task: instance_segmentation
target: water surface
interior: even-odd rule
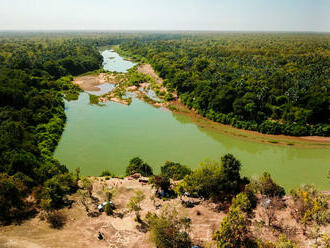
[[[125,73],[129,69],[135,65],[135,63],[133,63],[130,61],[126,60],[119,55],[119,54],[112,50],[106,50],[101,53],[101,54],[103,57],[103,68],[108,71],[113,71]]]
[[[265,171],[269,171],[276,180],[288,190],[303,183],[313,183],[321,189],[330,189],[327,174],[330,169],[330,149],[324,148],[315,148],[309,149],[258,143],[223,134],[210,129],[199,127],[189,117],[173,113],[163,109],[156,108],[142,101],[135,98],[130,106],[109,102],[103,106],[90,105],[88,93],[82,93],[77,101],[66,102],[67,124],[55,154],[58,159],[70,169],[80,167],[83,175],[99,175],[104,169],[108,169],[117,174],[123,175],[129,159],[135,156],[140,156],[153,167],[155,172],[159,172],[159,168],[167,160],[179,162],[193,168],[197,166],[199,162],[207,158],[215,160],[219,160],[221,156],[227,153],[233,153],[243,163],[242,174],[249,176],[259,175]],[[121,67],[122,71],[127,67]]]

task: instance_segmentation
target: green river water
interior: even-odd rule
[[[153,171],[157,173],[166,160],[179,162],[193,168],[197,167],[198,163],[205,159],[219,160],[221,156],[227,153],[232,153],[242,162],[242,175],[253,176],[259,175],[265,171],[270,172],[275,180],[287,189],[290,189],[304,183],[313,183],[321,190],[330,189],[329,179],[327,179],[327,174],[330,169],[330,148],[298,148],[290,146],[280,146],[249,141],[197,126],[189,117],[173,113],[161,108],[156,108],[135,98],[130,106],[109,102],[103,106],[90,105],[88,93],[81,93],[77,101],[66,102],[66,110],[67,120],[66,127],[55,153],[56,157],[71,170],[79,166],[83,175],[99,175],[105,168],[119,175],[123,175],[129,159],[135,156],[139,156],[153,167]],[[123,61],[119,56],[113,56],[113,52],[107,50],[103,55],[105,59],[115,65],[114,69],[108,63],[103,66],[109,70],[116,70],[119,66],[123,72],[133,65]]]

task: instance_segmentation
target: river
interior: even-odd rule
[[[274,179],[288,190],[304,183],[315,184],[320,190],[330,189],[329,180],[326,175],[330,169],[330,148],[299,148],[292,146],[283,146],[259,143],[239,138],[196,125],[190,117],[177,114],[161,108],[156,108],[134,97],[130,106],[112,102],[108,102],[104,106],[90,105],[88,93],[83,92],[76,101],[65,102],[66,106],[67,123],[65,129],[55,153],[56,157],[71,170],[79,166],[83,175],[99,175],[105,168],[119,175],[123,175],[130,158],[138,156],[151,165],[156,173],[160,171],[160,167],[166,160],[179,162],[195,169],[199,162],[205,159],[220,160],[220,157],[227,153],[233,153],[242,163],[242,174],[253,177],[261,174],[265,171],[270,172]],[[104,69],[111,71],[125,72],[135,64],[122,58],[116,53],[108,50],[102,53],[104,60]]]

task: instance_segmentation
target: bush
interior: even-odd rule
[[[278,240],[276,244],[276,248],[297,248],[296,244],[291,241],[284,235],[280,235]]]
[[[242,211],[247,213],[252,211],[252,206],[249,199],[247,195],[243,193],[238,193],[232,200],[231,208],[238,208]]]
[[[330,214],[328,210],[328,196],[325,195],[316,190],[315,186],[311,185],[305,185],[295,190],[291,190],[291,194],[294,201],[293,210],[293,216],[304,225],[314,224],[315,223],[319,225],[327,225],[330,221]]]
[[[270,197],[282,197],[285,195],[285,191],[284,188],[276,184],[271,177],[269,173],[265,172],[264,173],[259,179],[258,178],[257,185],[258,191],[263,195]]]
[[[129,211],[133,211],[137,212],[141,210],[141,205],[140,207],[141,202],[145,199],[145,196],[143,192],[139,190],[135,192],[135,196],[131,197],[129,203],[128,202],[127,206],[129,210]]]
[[[66,194],[72,193],[73,191],[77,189],[76,181],[73,175],[71,174],[67,173],[65,174],[61,174],[57,175],[50,179],[45,182],[43,187],[42,190],[38,196],[39,204],[41,208],[48,211],[59,208],[60,207],[65,203],[66,199]]]
[[[137,192],[136,190],[135,196],[131,197],[129,203],[128,202],[127,206],[130,212],[133,212],[134,210],[136,217],[136,221],[140,223],[142,223],[139,212],[140,212],[141,208],[141,203],[145,198],[145,196],[143,192],[139,190]]]
[[[165,206],[159,215],[154,213],[152,214],[149,212],[146,217],[147,223],[149,226],[151,234],[151,238],[154,243],[156,247],[163,248],[191,248],[191,240],[189,235],[190,225],[190,220],[181,214],[179,214],[179,211],[173,207]]]
[[[153,174],[152,168],[146,163],[141,159],[138,157],[133,157],[129,162],[129,164],[126,169],[126,174],[127,176],[132,175],[136,173],[140,173],[143,176],[152,176]]]
[[[213,238],[217,241],[218,247],[228,248],[245,247],[247,246],[243,245],[248,241],[247,234],[248,236],[248,231],[247,227],[249,223],[247,218],[244,214],[241,209],[237,207],[233,208],[231,207],[227,215],[223,220],[220,225],[220,229],[215,233]]]
[[[62,213],[58,211],[51,211],[44,214],[46,215],[45,217],[47,221],[50,225],[52,228],[56,229],[60,229],[64,226],[67,219],[65,215]]]
[[[172,162],[168,161],[166,161],[164,166],[161,167],[161,172],[162,176],[164,176],[170,178],[174,180],[180,180],[184,178],[187,175],[191,174],[191,169],[179,163]]]
[[[150,178],[149,183],[150,183],[155,187],[157,191],[162,190],[165,192],[168,192],[171,185],[170,181],[168,177],[160,176],[154,176]]]
[[[3,173],[1,174],[0,175],[0,221],[9,221],[12,211],[18,209],[23,209],[24,205],[23,198],[24,197],[22,189],[23,185],[20,181],[13,179],[15,178],[4,173]]]
[[[116,176],[111,172],[109,170],[106,170],[102,171],[102,172],[100,176],[101,177],[106,177],[104,176],[113,177]]]

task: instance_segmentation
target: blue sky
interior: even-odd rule
[[[330,32],[330,0],[116,0],[0,0],[0,30],[92,30],[200,30],[265,31],[317,31]]]

